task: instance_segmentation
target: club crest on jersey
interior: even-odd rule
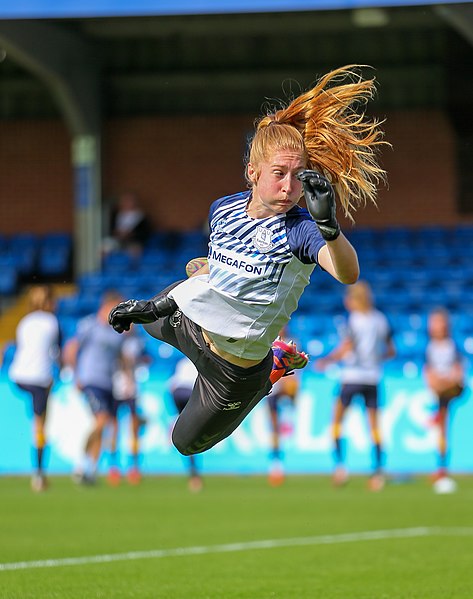
[[[215,232],[222,231],[227,223],[228,222],[228,218],[224,216],[217,221],[214,226],[214,230]]]
[[[273,248],[272,235],[272,231],[267,228],[262,226],[258,226],[256,230],[255,236],[253,238],[253,242],[256,247],[260,252],[264,253],[268,252]]]

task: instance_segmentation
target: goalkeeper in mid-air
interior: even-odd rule
[[[362,78],[354,66],[339,68],[322,77],[312,89],[293,100],[288,106],[260,119],[250,145],[246,169],[249,190],[218,199],[211,205],[209,217],[210,231],[208,260],[196,261],[201,267],[188,279],[171,286],[150,300],[130,300],[119,303],[110,313],[109,322],[118,333],[128,329],[132,323],[141,324],[150,335],[176,347],[191,359],[199,373],[189,401],[177,420],[172,435],[173,443],[182,454],[189,455],[205,451],[231,434],[260,400],[270,392],[273,383],[292,370],[306,366],[308,357],[291,343],[287,344],[276,338],[293,313],[314,269],[318,265],[344,284],[354,283],[360,274],[356,251],[340,230],[336,214],[337,200],[346,217],[359,205],[375,201],[377,185],[385,176],[376,159],[377,150],[385,143],[378,122],[364,116],[363,105],[374,95],[375,80]],[[304,195],[308,210],[297,206]]]

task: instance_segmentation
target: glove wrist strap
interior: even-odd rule
[[[317,222],[317,225],[322,236],[325,241],[332,241],[336,240],[339,236],[341,232],[338,222],[329,225],[322,222]]]
[[[161,295],[151,301],[153,314],[156,316],[156,319],[166,316],[172,315],[178,308],[176,302],[171,298],[166,295]]]

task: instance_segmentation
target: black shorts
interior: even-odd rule
[[[205,451],[230,435],[262,398],[268,394],[271,388],[269,377],[272,367],[273,355],[271,350],[259,364],[249,368],[244,368],[231,364],[211,351],[204,339],[201,328],[178,310],[172,316],[161,318],[154,323],[143,326],[150,335],[175,347],[187,356],[195,365],[199,373],[188,402],[177,419],[172,435],[173,443],[182,454],[189,455]]]
[[[348,407],[351,403],[355,395],[359,395],[363,397],[366,408],[378,409],[378,389],[377,385],[369,384],[343,384],[340,393],[340,401],[344,407]]]
[[[34,385],[16,383],[19,388],[24,391],[30,394],[32,399],[34,415],[41,416],[46,412],[48,399],[50,390],[50,387],[45,387]]]

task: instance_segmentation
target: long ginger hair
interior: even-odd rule
[[[325,175],[334,186],[339,200],[346,216],[353,220],[352,213],[359,205],[364,206],[368,202],[376,203],[376,195],[378,184],[385,181],[386,173],[378,163],[377,156],[380,147],[388,144],[384,139],[379,120],[366,118],[364,107],[375,94],[375,78],[364,80],[357,71],[360,65],[348,65],[332,71],[319,79],[313,88],[297,97],[287,106],[259,119],[256,124],[256,131],[250,145],[248,159],[258,173],[261,162],[268,160],[271,154],[280,150],[291,150],[299,152],[306,159],[308,168],[314,169]]]

